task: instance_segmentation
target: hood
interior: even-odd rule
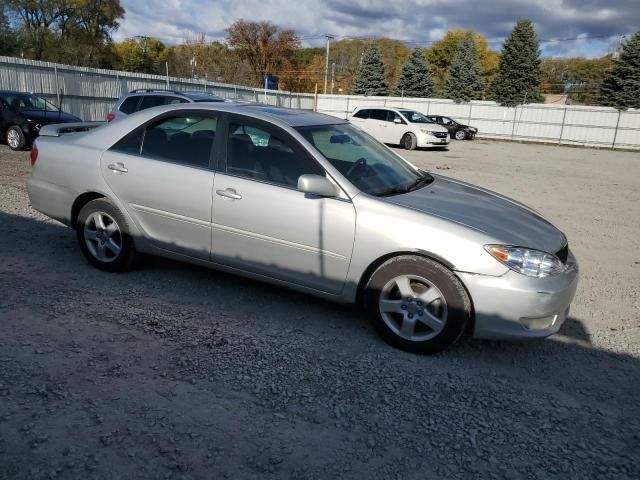
[[[432,131],[449,132],[447,131],[449,130],[441,125],[434,123],[424,123],[410,122],[411,125],[417,128],[423,128]]]
[[[40,110],[25,110],[21,110],[22,115],[26,118],[32,119],[42,125],[60,123],[79,122],[82,120],[75,116],[65,112],[48,111]]]
[[[555,253],[566,245],[566,238],[563,233],[533,210],[513,200],[493,192],[445,177],[434,175],[434,182],[422,188],[408,193],[384,198],[389,202],[460,224],[481,232],[495,239],[496,243],[532,248],[551,253]]]

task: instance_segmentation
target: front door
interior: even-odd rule
[[[211,155],[217,123],[217,117],[201,111],[167,115],[131,133],[103,154],[101,161],[102,175],[113,192],[122,203],[148,240],[160,248],[199,258],[208,259],[210,255],[212,194],[214,173],[210,165]]]
[[[336,295],[342,290],[351,255],[355,229],[355,211],[351,202],[343,199],[315,197],[296,190],[299,175],[308,174],[326,175],[323,169],[288,133],[267,124],[239,116],[231,116],[228,128],[225,166],[216,176],[214,185],[212,258],[216,262]]]

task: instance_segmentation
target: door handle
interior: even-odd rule
[[[128,169],[125,167],[123,163],[119,162],[115,164],[110,164],[109,163],[108,168],[116,173],[127,173]]]
[[[226,189],[222,189],[216,190],[216,194],[223,197],[235,200],[239,200],[243,197],[235,191],[237,190],[230,188]]]

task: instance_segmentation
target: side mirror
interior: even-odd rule
[[[403,123],[401,119],[397,118],[394,118],[394,123],[397,124],[401,124]]]
[[[325,177],[313,174],[304,174],[299,177],[297,187],[299,191],[323,197],[333,197],[337,196],[338,192],[334,184]]]

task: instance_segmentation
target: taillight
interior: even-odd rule
[[[38,154],[38,149],[36,145],[33,145],[33,146],[30,153],[31,166],[34,166],[37,160]]]
[[[114,114],[110,112],[107,116],[107,118],[106,116],[107,122],[112,122],[110,121],[114,120],[115,116]]]

